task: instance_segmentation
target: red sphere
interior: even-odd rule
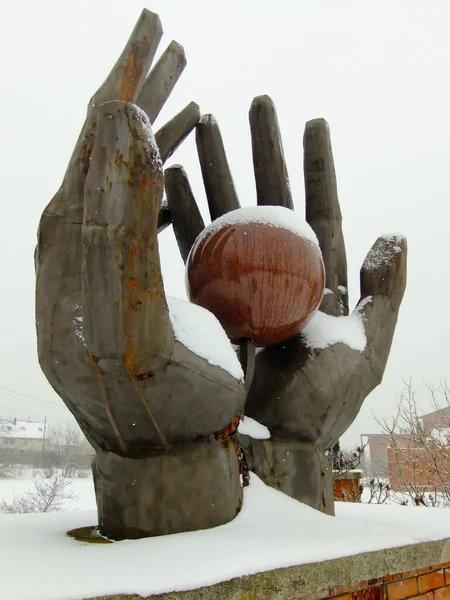
[[[204,230],[194,245],[187,262],[187,290],[192,302],[209,310],[218,318],[232,342],[248,337],[258,346],[266,346],[284,341],[295,335],[305,326],[320,304],[324,292],[325,276],[321,252],[316,244],[302,236],[292,228],[285,228],[262,221],[230,222],[226,215]],[[299,218],[289,211],[294,221]]]

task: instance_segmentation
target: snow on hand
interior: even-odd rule
[[[239,380],[243,380],[244,376],[241,365],[233,348],[222,326],[216,317],[206,309],[187,301],[171,297],[167,297],[170,319],[173,327],[175,338],[190,350],[199,356],[205,359],[212,365],[220,367]]]
[[[151,125],[150,120],[146,112],[142,110],[139,106],[133,105],[136,114],[136,118],[140,123],[142,127],[144,135],[145,135],[151,149],[152,157],[152,161],[156,169],[162,170],[163,165],[160,156],[160,154]]]
[[[404,242],[405,238],[402,234],[384,234],[371,249],[364,260],[362,269],[377,269],[383,266],[392,264],[394,257],[402,251],[401,244]]]
[[[270,439],[271,435],[269,429],[264,425],[253,419],[249,417],[245,416],[241,420],[238,427],[238,432],[243,435],[246,435],[252,438],[261,440],[266,439]]]
[[[349,316],[330,316],[318,310],[311,320],[304,328],[301,333],[305,340],[308,347],[314,349],[323,349],[329,346],[339,343],[343,343],[351,348],[360,352],[364,351],[367,343],[363,320],[360,310],[362,307],[362,302]],[[371,298],[365,298],[364,304],[371,300]]]

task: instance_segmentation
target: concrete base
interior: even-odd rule
[[[408,572],[450,561],[450,541],[448,539],[365,553],[338,559],[275,570],[235,579],[212,586],[184,592],[178,592],[148,596],[146,600],[291,600],[312,595],[317,599],[326,598],[334,593],[361,581],[365,586],[369,581],[395,574]],[[94,597],[85,600],[142,600],[142,596],[131,594]]]

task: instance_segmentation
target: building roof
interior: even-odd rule
[[[44,439],[44,423],[39,422],[17,421],[13,422],[4,420],[0,420],[0,437],[20,438],[25,439]]]
[[[443,417],[448,418],[450,417],[450,407],[448,406],[443,408],[420,416],[419,419],[431,419],[435,418],[438,419]]]

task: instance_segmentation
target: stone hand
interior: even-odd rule
[[[246,395],[242,379],[200,356],[176,338],[164,292],[158,250],[157,231],[164,219],[164,209],[160,213],[164,184],[162,164],[200,119],[198,106],[191,103],[153,137],[151,126],[186,64],[183,49],[173,41],[148,75],[162,32],[159,16],[144,10],[119,60],[89,104],[87,117],[60,189],[43,212],[39,229],[36,257],[36,314],[39,360],[46,377],[68,407],[97,452],[93,467],[101,531],[116,537],[135,537],[209,527],[231,520],[239,510],[242,496],[236,447],[224,431],[243,410]]]
[[[346,256],[329,130],[326,120],[318,119],[307,123],[304,136],[304,169],[306,200],[306,219],[316,234],[322,251],[326,275],[326,291],[318,314],[303,332],[283,343],[267,347],[257,354],[254,377],[247,399],[245,413],[267,426],[271,433],[271,440],[263,441],[242,437],[249,464],[267,483],[321,510],[333,513],[333,502],[331,469],[324,453],[345,431],[355,418],[366,396],[382,381],[406,284],[406,240],[401,236],[380,237],[370,250],[361,269],[361,297],[354,311],[349,315],[348,305]],[[269,97],[263,96],[255,99],[250,110],[250,121],[258,205],[274,204],[294,209],[275,108]],[[218,127],[213,118],[205,116],[197,127],[197,146],[212,220],[239,206]],[[203,227],[184,172],[178,167],[172,167],[166,175],[167,193],[175,231],[182,255],[185,259],[195,238]],[[345,338],[333,337],[336,327],[360,329],[357,345]]]

